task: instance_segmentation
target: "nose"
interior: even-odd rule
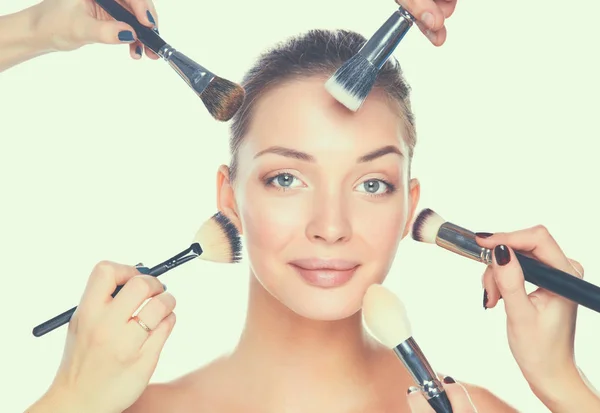
[[[311,217],[306,228],[306,235],[308,239],[314,242],[324,242],[330,244],[346,242],[352,238],[352,228],[349,217],[349,202],[339,195],[330,193],[320,196],[316,196],[314,200]]]

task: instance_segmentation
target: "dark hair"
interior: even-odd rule
[[[234,181],[237,171],[237,153],[251,122],[253,109],[258,99],[274,86],[295,78],[323,75],[330,76],[343,64],[357,53],[367,39],[358,33],[345,30],[312,30],[304,34],[291,38],[260,55],[256,63],[245,75],[241,83],[246,91],[245,101],[232,120],[230,142],[231,161],[230,168],[230,180]],[[409,98],[410,88],[405,81],[399,63],[392,58],[388,60],[379,72],[374,88],[381,88],[392,101],[398,104],[406,124],[407,142],[409,149],[409,160],[412,159],[416,138],[415,124]]]

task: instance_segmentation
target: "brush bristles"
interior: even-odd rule
[[[199,258],[203,260],[224,263],[235,263],[241,260],[241,252],[242,246],[239,232],[235,226],[227,217],[220,213],[216,213],[199,228],[193,241],[199,243],[203,251]]]
[[[378,69],[360,54],[356,54],[340,67],[326,83],[325,88],[334,98],[349,109],[356,112],[361,106],[373,87],[376,81],[378,73]]]
[[[239,85],[228,80],[215,76],[200,96],[209,113],[216,119],[220,121],[228,121],[234,116],[241,106],[245,98],[245,90]]]
[[[382,344],[391,349],[402,343],[411,337],[412,333],[410,324],[404,304],[396,295],[386,288],[378,284],[373,284],[367,290],[363,299],[362,309],[363,321],[368,332],[377,340]]]
[[[432,210],[428,208],[426,208],[419,213],[412,227],[412,238],[417,241],[427,243],[435,244],[437,236],[441,226],[446,222],[442,217]]]

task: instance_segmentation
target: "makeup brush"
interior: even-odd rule
[[[175,49],[164,41],[160,35],[150,28],[141,24],[133,14],[114,0],[96,0],[94,1],[115,19],[128,24],[133,27],[139,40],[150,49],[165,60],[198,95],[208,110],[212,117],[220,121],[229,121],[239,109],[245,99],[245,90],[239,85],[216,75],[207,69]]]
[[[477,245],[475,233],[449,222],[427,207],[419,213],[412,227],[412,238],[417,241],[437,245],[445,249],[467,258],[489,265],[493,263],[492,250]],[[525,280],[533,284],[595,311],[600,313],[600,287],[567,273],[547,265],[525,255],[521,252],[514,251],[523,271]]]
[[[325,84],[326,90],[338,101],[352,111],[357,111],[361,106],[373,87],[380,69],[384,65],[415,21],[414,17],[400,6],[361,48],[358,53],[343,64]]]
[[[363,321],[370,334],[383,345],[393,350],[409,372],[429,403],[436,413],[452,413],[452,407],[443,386],[423,353],[416,342],[412,335],[411,327],[404,304],[396,295],[381,285],[375,283],[369,287],[364,295],[362,309]]]
[[[238,231],[232,222],[221,213],[217,213],[201,225],[195,236],[193,243],[185,250],[150,269],[149,275],[157,277],[178,266],[196,258],[219,263],[238,263],[241,258],[241,242]],[[69,322],[77,307],[76,306],[37,326],[33,330],[33,335],[39,337]],[[120,284],[112,294],[113,299],[124,286]]]

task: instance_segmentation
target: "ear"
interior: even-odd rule
[[[235,199],[234,189],[230,181],[229,167],[226,165],[221,165],[218,170],[217,175],[217,210],[227,217],[237,228],[240,234],[242,234],[242,229],[241,220],[239,216],[239,213]]]
[[[408,201],[409,215],[408,214],[406,225],[403,232],[402,238],[406,237],[411,230],[415,213],[420,197],[420,183],[417,178],[412,178],[409,183],[409,197]]]

